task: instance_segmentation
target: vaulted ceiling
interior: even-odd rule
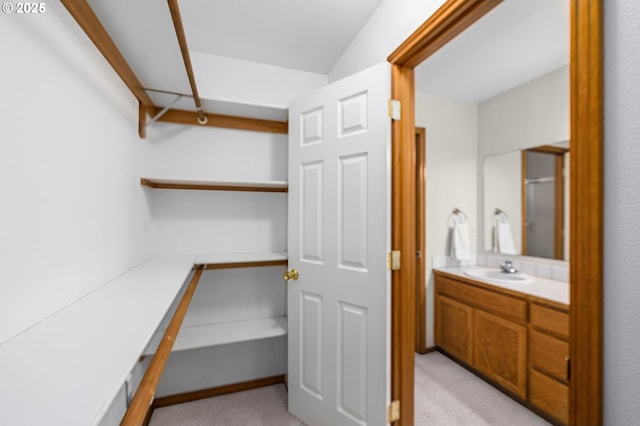
[[[320,1],[276,0],[265,1],[259,0],[181,0],[179,6],[190,51],[228,57],[326,75],[383,0],[324,0]],[[156,0],[88,0],[91,6],[142,83],[145,87],[190,94],[190,88],[167,2]]]
[[[312,1],[290,0],[180,0],[179,5],[190,51],[251,61],[264,64],[327,75],[383,0],[334,0]],[[559,0],[506,0],[486,16],[418,67],[416,71],[416,90],[439,96],[477,102],[568,63],[569,41],[569,19],[568,2]],[[190,87],[167,1],[153,0],[87,0],[90,5],[145,88],[191,94]],[[148,92],[155,105],[161,107],[169,103],[171,97],[160,93]],[[193,102],[184,98],[180,108],[194,110]]]

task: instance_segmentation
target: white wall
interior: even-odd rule
[[[493,97],[479,104],[479,153],[481,157],[501,153],[569,140],[569,71],[567,65]]]
[[[640,151],[640,81],[637,76],[640,65],[640,52],[637,47],[640,36],[640,3],[634,1],[608,0],[604,3],[605,29],[604,45],[605,75],[605,146],[604,165],[605,169],[604,298],[604,413],[606,426],[623,426],[637,423],[640,418],[640,351],[640,290],[638,278],[640,274],[638,255],[640,248]]]
[[[426,252],[425,256],[427,295],[427,346],[433,346],[433,283],[431,259],[435,256],[447,256],[448,220],[455,206],[467,215],[469,225],[472,254],[477,246],[476,224],[477,222],[476,183],[477,169],[477,105],[473,103],[448,100],[416,93],[416,127],[426,127]]]
[[[191,52],[191,57],[200,95],[204,99],[213,99],[244,104],[269,106],[287,109],[289,101],[327,84],[329,78],[325,75],[296,70],[226,57],[222,57],[198,52]]]
[[[145,197],[150,209],[151,220],[148,226],[154,254],[187,254],[233,252],[282,251],[286,249],[286,193],[219,192],[215,191],[174,191],[145,189]],[[156,123],[148,134],[150,150],[142,175],[151,176],[176,177],[202,179],[253,181],[287,179],[287,135],[192,126]]]
[[[147,215],[143,192],[138,185],[140,160],[145,145],[137,138],[137,103],[128,90],[59,2],[48,2],[45,15],[0,14],[0,44],[2,53],[0,117],[0,183],[3,200],[0,217],[0,344],[142,261],[151,253],[146,245],[143,224]]]

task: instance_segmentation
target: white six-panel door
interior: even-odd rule
[[[387,115],[387,101],[390,96],[390,66],[385,63],[326,86],[312,95],[293,101],[289,110],[289,200],[288,237],[289,267],[299,270],[299,280],[288,282],[288,320],[289,328],[288,371],[289,411],[311,426],[333,425],[386,425],[386,408],[389,402],[390,376],[390,275],[386,267],[386,254],[390,249],[390,120]]]

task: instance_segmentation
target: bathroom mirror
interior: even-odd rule
[[[484,159],[482,168],[483,200],[484,249],[487,251],[564,260],[568,260],[568,231],[569,227],[568,186],[570,156],[568,140],[557,143],[545,145],[488,156]]]

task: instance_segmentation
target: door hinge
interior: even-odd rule
[[[394,250],[394,251],[389,252],[387,256],[387,269],[391,271],[399,270],[400,268],[400,253],[402,253],[398,250]]]
[[[401,119],[401,102],[398,100],[393,99],[389,99],[388,104],[388,114],[391,119],[397,121]]]
[[[571,380],[571,360],[569,356],[567,356],[565,357],[566,367],[566,380],[569,381]]]
[[[393,400],[387,409],[387,423],[392,423],[400,420],[400,401],[398,400]]]

